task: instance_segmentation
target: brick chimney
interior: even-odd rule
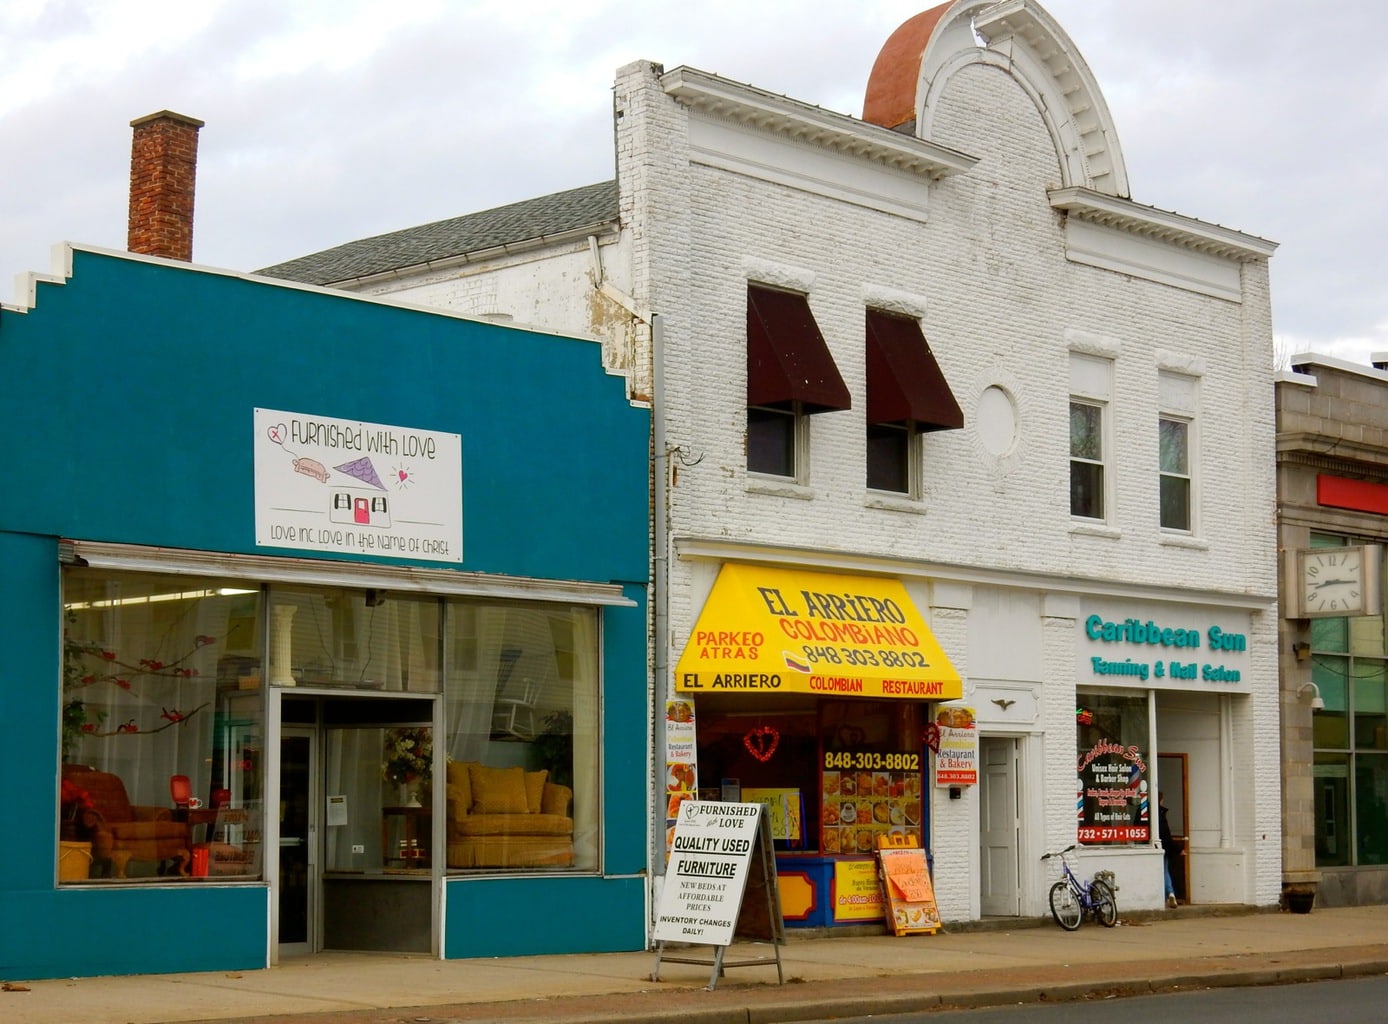
[[[198,132],[205,122],[166,110],[133,120],[128,229],[128,250],[134,253],[191,261]]]

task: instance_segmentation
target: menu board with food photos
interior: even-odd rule
[[[823,854],[872,854],[878,847],[878,836],[914,837],[917,844],[921,843],[921,769],[919,753],[884,753],[879,750],[825,751],[821,779],[820,849]]]
[[[887,836],[879,839],[878,862],[888,924],[897,936],[914,933],[932,934],[942,928],[925,853],[910,837]]]

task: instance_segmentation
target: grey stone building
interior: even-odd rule
[[[1276,381],[1277,477],[1279,540],[1283,565],[1281,638],[1284,892],[1289,906],[1307,908],[1311,892],[1322,906],[1338,906],[1388,902],[1388,644],[1385,639],[1383,545],[1388,539],[1388,353],[1374,355],[1371,368],[1317,355],[1296,356]]]

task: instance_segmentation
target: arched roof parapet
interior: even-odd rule
[[[915,137],[932,142],[934,114],[951,78],[965,67],[978,64],[997,68],[1012,77],[1032,100],[1055,145],[1064,187],[1082,187],[1117,197],[1130,197],[1126,169],[1112,117],[1094,76],[1073,43],[1052,16],[1033,0],[959,0],[924,12],[907,21],[887,40],[873,69],[865,98],[863,119],[898,130],[910,130],[913,117]]]

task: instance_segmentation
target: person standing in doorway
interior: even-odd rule
[[[1165,802],[1164,793],[1159,791],[1158,801],[1159,807],[1159,836],[1163,851],[1165,898],[1167,907],[1176,907],[1177,900],[1174,890],[1171,867],[1174,855],[1174,843],[1173,836],[1168,819],[1168,809]]]

